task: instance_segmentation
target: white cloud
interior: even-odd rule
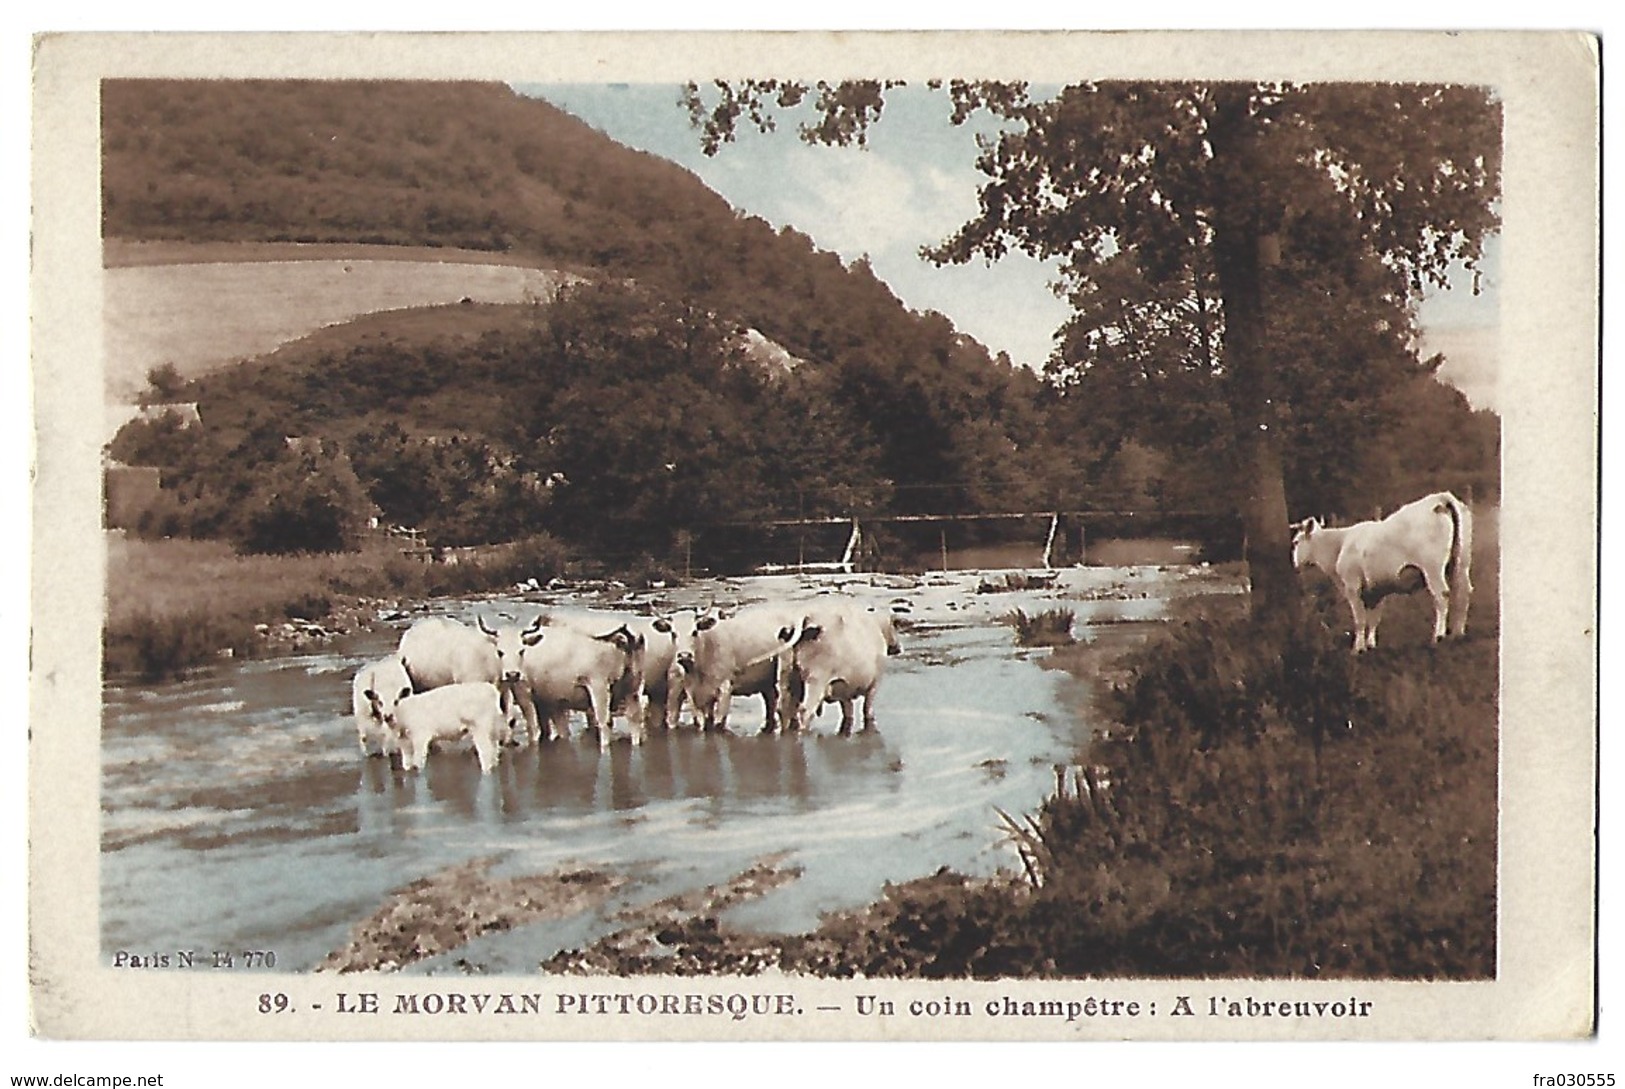
[[[921,245],[938,243],[975,212],[974,185],[957,184],[940,169],[917,170],[876,153],[859,149],[812,148],[788,145],[772,169],[772,191],[752,201],[752,208],[779,226],[789,224],[812,237],[821,248],[832,250],[849,259],[865,253],[875,256],[888,252],[914,253]],[[763,164],[740,156],[716,171],[715,183],[725,192],[746,182],[745,175],[759,173]]]
[[[1497,394],[1499,367],[1499,329],[1491,326],[1451,326],[1429,329],[1420,339],[1420,348],[1425,358],[1439,352],[1445,356],[1445,361],[1437,373],[1440,380],[1461,390],[1475,409],[1500,410]]]

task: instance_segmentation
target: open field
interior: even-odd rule
[[[103,244],[103,267],[108,269],[158,265],[309,260],[359,260],[454,263],[537,268],[533,260],[496,251],[357,243],[193,242],[106,239]]]
[[[104,390],[110,406],[129,404],[145,386],[147,372],[168,362],[188,379],[241,359],[264,354],[324,327],[374,313],[461,302],[512,303],[551,298],[576,273],[517,265],[496,255],[428,248],[246,244],[155,244],[109,246],[104,277],[106,360]],[[119,422],[128,415],[113,412]]]
[[[168,616],[199,612],[248,617],[281,614],[287,604],[332,590],[336,584],[361,585],[372,581],[381,562],[399,552],[394,548],[314,556],[242,556],[224,542],[183,540],[146,541],[111,532],[106,537],[108,549],[107,622],[116,627],[139,615]]]

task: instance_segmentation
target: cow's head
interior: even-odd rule
[[[374,723],[392,731],[396,728],[396,710],[399,703],[413,694],[412,683],[404,664],[399,658],[385,660],[370,668],[366,675],[366,686],[362,693],[367,702],[369,716]]]
[[[1292,556],[1295,567],[1301,568],[1308,566],[1311,562],[1312,538],[1323,527],[1319,519],[1312,517],[1291,525],[1292,535]]]
[[[539,614],[527,627],[521,629],[516,625],[507,625],[494,629],[485,622],[483,616],[477,616],[477,625],[494,647],[497,656],[498,676],[504,683],[513,683],[522,679],[522,661],[524,648],[536,645],[543,639],[544,617]]]
[[[697,662],[697,643],[703,634],[714,629],[721,618],[721,612],[713,607],[692,617],[674,622],[674,660],[685,673],[693,672]]]
[[[392,731],[396,728],[396,708],[400,702],[413,694],[412,689],[409,684],[398,687],[379,683],[379,679],[375,678],[375,683],[363,692],[369,704],[370,715],[374,722]],[[383,688],[384,692],[378,692],[378,688]]]
[[[631,630],[625,623],[611,631],[594,637],[596,641],[610,643],[620,650],[624,657],[621,679],[629,683],[642,684],[646,642],[642,635]]]

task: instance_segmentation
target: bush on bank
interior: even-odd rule
[[[103,671],[110,676],[133,676],[149,683],[178,675],[187,669],[218,658],[225,652],[242,653],[252,647],[253,622],[237,617],[222,617],[200,612],[187,612],[164,615],[143,612],[106,626],[103,632]]]
[[[539,533],[519,541],[485,549],[456,563],[433,563],[405,556],[391,546],[357,553],[273,555],[233,553],[222,544],[180,541],[128,542],[110,556],[110,585],[116,585],[119,603],[110,605],[103,631],[104,675],[156,682],[217,660],[226,650],[235,656],[251,655],[260,647],[254,626],[296,620],[324,623],[332,613],[368,613],[372,599],[418,599],[511,590],[519,582],[580,575],[583,565],[556,538]],[[125,549],[140,549],[139,558],[130,558]]]

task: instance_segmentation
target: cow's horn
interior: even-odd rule
[[[496,636],[497,632],[488,626],[482,614],[477,614],[476,621],[480,631],[489,636]]]

